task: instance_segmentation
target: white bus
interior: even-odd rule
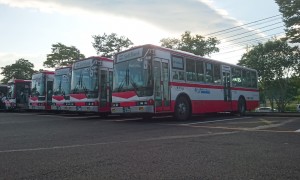
[[[142,45],[116,54],[114,64],[112,104],[112,113],[115,114],[135,113],[147,118],[157,114],[166,113],[172,113],[179,120],[187,120],[191,115],[196,114],[219,112],[235,112],[244,115],[246,110],[253,110],[259,105],[259,91],[257,85],[257,71],[255,70],[210,59],[205,58],[186,52],[173,50],[153,45]]]
[[[66,104],[69,111],[84,112],[91,112],[98,113],[104,115],[110,114],[111,108],[111,94],[112,84],[113,64],[113,60],[105,57],[94,56],[88,58],[79,60],[73,63],[72,67],[71,90],[69,95],[70,99]]]

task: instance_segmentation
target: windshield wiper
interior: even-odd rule
[[[135,83],[131,77],[129,77],[129,81],[133,88],[136,94],[138,90],[138,87],[136,83],[136,81]]]
[[[125,76],[124,78],[117,89],[118,89],[117,92],[121,92],[122,89],[126,81],[127,86],[129,84],[128,81],[129,77],[128,76],[129,73],[127,72],[130,70],[126,69]]]

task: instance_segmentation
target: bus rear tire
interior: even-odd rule
[[[188,101],[185,97],[181,96],[181,98],[180,96],[176,102],[175,109],[175,118],[180,121],[185,121],[189,119],[191,115],[191,109],[190,105]]]
[[[238,102],[238,113],[240,116],[244,116],[246,112],[246,103],[244,99],[242,98],[240,98]]]

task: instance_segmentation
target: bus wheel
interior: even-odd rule
[[[244,99],[242,98],[240,98],[238,102],[238,112],[240,116],[244,116],[246,112],[246,104]]]
[[[175,108],[175,117],[177,120],[184,121],[189,119],[191,115],[190,107],[189,103],[187,99],[183,97],[179,97],[179,98],[176,103]]]

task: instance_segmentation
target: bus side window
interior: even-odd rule
[[[256,72],[252,71],[250,72],[251,74],[250,78],[251,76],[251,87],[253,88],[257,88],[257,79]]]
[[[197,61],[196,64],[196,80],[199,82],[204,82],[204,69],[203,62],[201,61]]]
[[[176,71],[171,72],[173,73],[173,80],[178,80],[179,78],[178,72]]]
[[[215,84],[221,84],[221,76],[220,65],[218,64],[214,64],[214,68],[213,79]]]
[[[182,71],[177,70],[173,70],[172,75],[173,73],[172,77],[173,75],[173,80],[185,80],[184,76],[184,72]]]
[[[179,73],[179,80],[185,80],[184,72],[182,71],[177,72]]]
[[[205,74],[205,81],[209,83],[211,83],[213,80],[212,75],[213,77],[213,73],[212,64],[210,63],[205,63],[205,71],[206,69]]]
[[[239,87],[237,86],[241,87],[242,85],[241,73],[241,69],[235,68],[233,68],[232,71],[232,83],[234,87]]]
[[[250,87],[251,86],[250,71],[246,70],[242,70],[242,83],[243,87]]]
[[[186,69],[187,81],[196,81],[195,65],[195,61],[194,60],[186,59]]]

